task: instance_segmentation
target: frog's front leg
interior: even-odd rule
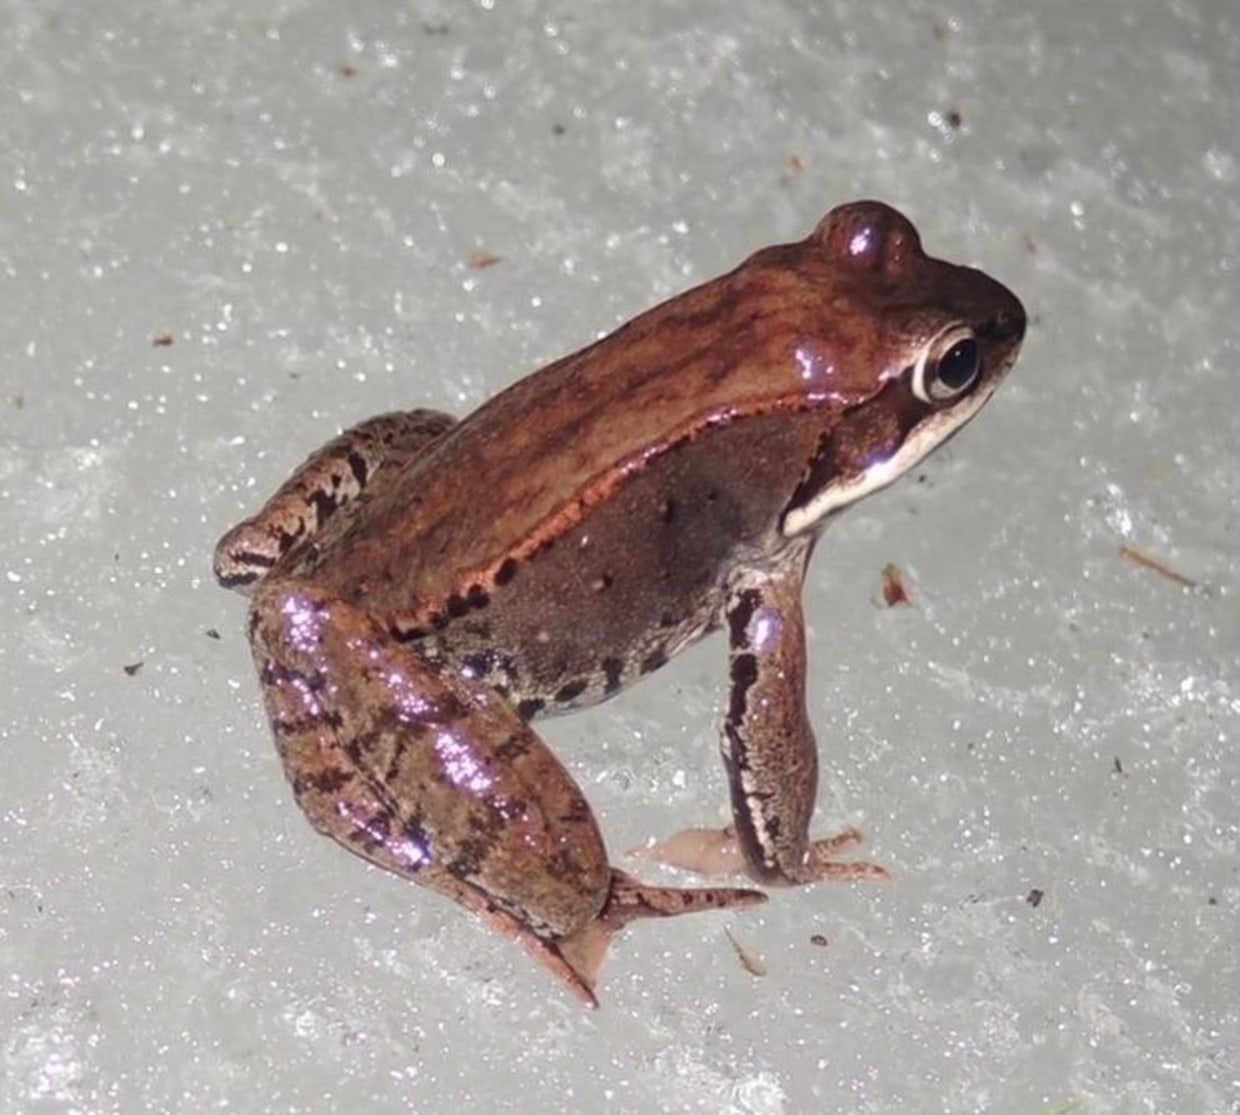
[[[251,610],[252,643],[277,744],[299,803],[316,828],[377,866],[440,891],[481,915],[555,972],[586,1003],[595,1005],[593,989],[610,939],[631,920],[762,901],[757,892],[724,888],[689,891],[644,886],[610,867],[599,830],[587,803],[568,772],[507,702],[394,640],[369,614],[312,585],[272,578],[257,591]]]
[[[664,862],[710,873],[746,870],[755,880],[777,884],[803,884],[826,880],[886,879],[889,873],[875,864],[839,861],[836,854],[862,840],[855,828],[824,839],[810,840],[809,827],[816,800],[818,768],[817,745],[805,706],[806,649],[801,597],[803,573],[813,543],[807,542],[793,548],[773,562],[737,574],[726,601],[726,624],[729,635],[731,694],[721,733],[721,751],[729,777],[734,825],[727,830],[694,830],[676,835],[652,849],[650,855]]]

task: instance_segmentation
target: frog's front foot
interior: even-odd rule
[[[838,860],[839,853],[863,843],[864,837],[860,830],[850,827],[837,834],[811,843],[802,863],[753,870],[747,861],[734,827],[728,826],[720,829],[695,828],[682,830],[647,848],[638,850],[635,854],[674,867],[709,876],[751,874],[762,882],[775,885],[801,885],[828,880],[849,882],[864,881],[889,881],[891,876],[883,866],[867,862]]]

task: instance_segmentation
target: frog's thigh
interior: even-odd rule
[[[581,791],[550,750],[503,700],[472,691],[455,673],[439,670],[406,646],[396,643],[370,616],[312,586],[280,581],[262,588],[252,604],[253,641],[272,726],[297,799],[315,827],[374,864],[441,891],[484,915],[496,910],[543,939],[571,934],[596,917],[608,898],[610,875],[602,837]]]
[[[568,938],[548,939],[531,930],[527,914],[495,900],[481,888],[459,877],[437,860],[426,834],[412,826],[387,794],[373,792],[363,772],[352,762],[330,729],[303,730],[281,725],[272,712],[278,743],[298,803],[315,828],[374,865],[438,891],[482,918],[493,929],[513,940],[554,974],[586,1005],[597,1006],[593,990],[601,957],[592,969],[571,950],[566,953],[563,941],[593,941],[599,934],[588,926]],[[530,863],[529,874],[534,876],[539,865]]]
[[[243,591],[262,580],[285,554],[322,531],[330,519],[369,488],[377,488],[404,463],[422,454],[456,423],[450,415],[430,410],[385,413],[361,422],[325,444],[302,463],[255,515],[236,525],[220,539],[214,554],[214,572],[221,585]]]

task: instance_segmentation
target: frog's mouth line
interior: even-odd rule
[[[980,411],[1003,379],[1003,369],[983,377],[969,394],[943,409],[934,409],[914,399],[904,379],[892,382],[881,394],[860,409],[895,413],[899,433],[893,440],[898,447],[890,454],[877,449],[861,460],[842,462],[832,453],[832,442],[849,427],[849,415],[844,416],[839,427],[829,436],[809,474],[784,515],[781,530],[786,538],[815,530],[832,514],[891,484],[931,452],[951,438]],[[815,482],[825,473],[835,472],[838,478],[822,486]]]

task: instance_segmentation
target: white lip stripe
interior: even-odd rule
[[[1003,376],[994,376],[991,381],[954,406],[932,414],[920,423],[892,456],[871,466],[854,478],[830,484],[806,504],[788,511],[783,518],[782,531],[785,537],[792,537],[813,529],[832,513],[887,486],[900,477],[975,415],[990,397]]]

